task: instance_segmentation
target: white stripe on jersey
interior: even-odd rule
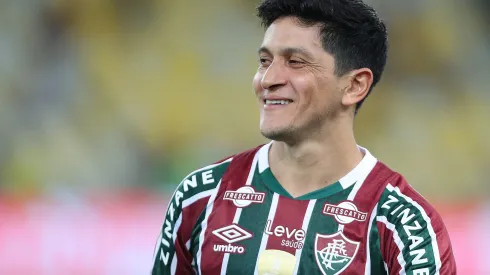
[[[258,262],[260,258],[260,253],[266,248],[268,240],[269,235],[265,233],[265,229],[261,240],[261,242],[260,247],[257,255],[258,255],[255,267],[254,275],[258,275],[257,269],[258,265]],[[271,204],[267,220],[273,220],[276,212],[279,198],[279,194],[275,193],[274,193]]]
[[[373,169],[377,163],[377,159],[372,156],[368,151],[364,149],[365,151],[365,156],[361,162],[353,171],[358,170],[355,173],[358,177],[353,188],[352,189],[347,198],[348,201],[353,201],[365,180]],[[339,224],[338,231],[343,231],[345,224]],[[349,182],[342,179],[338,182],[348,183]],[[350,176],[347,176],[343,178],[350,178]],[[353,172],[349,173],[350,174]]]
[[[245,184],[246,186],[250,186],[252,182],[252,180],[256,170],[258,159],[258,153],[256,153],[251,166],[250,173],[249,171],[248,177]],[[222,275],[226,275],[226,272],[229,259],[230,253],[225,253],[223,259],[222,263],[221,272]],[[233,224],[237,224],[239,221],[241,214],[243,208],[239,207],[237,207],[233,221]]]
[[[206,232],[208,219],[213,209],[214,202],[216,198],[219,189],[222,181],[221,182],[221,178],[218,184],[215,188],[207,204],[206,208],[205,217],[201,223],[201,230],[199,238],[198,249],[197,254],[198,274],[202,274],[201,268],[202,246],[203,245],[205,232]]]
[[[365,150],[365,154],[366,154],[364,158],[361,162],[365,162],[359,165],[359,167],[362,167],[361,171],[359,171],[357,180],[353,188],[353,189],[348,196],[347,200],[353,201],[357,193],[368,176],[377,164],[377,159],[372,156],[367,150]]]
[[[212,189],[198,193],[191,197],[186,199],[182,202],[182,209],[183,209],[191,205],[195,202],[201,199],[212,195],[215,190],[216,189]]]
[[[179,215],[179,217],[176,222],[174,226],[173,237],[172,235],[174,246],[177,238],[177,234],[182,223],[182,215]],[[175,274],[178,260],[176,255],[174,255],[174,256],[171,263],[171,274]]]
[[[371,268],[370,249],[370,234],[372,227],[373,221],[377,214],[377,210],[378,204],[376,204],[371,212],[371,216],[370,216],[368,228],[367,232],[366,247],[366,258],[365,275],[371,275]]]
[[[393,237],[395,241],[395,243],[399,249],[399,253],[397,257],[397,259],[401,267],[401,269],[399,273],[400,275],[404,275],[406,274],[405,269],[406,262],[403,257],[402,250],[403,252],[404,245],[398,234],[394,225],[388,221],[386,217],[382,216],[378,216],[377,215],[376,220],[385,224],[386,228],[393,232]]]
[[[439,275],[439,271],[441,267],[441,261],[435,232],[432,226],[431,221],[424,209],[415,201],[411,198],[403,194],[398,187],[394,187],[390,184],[389,184],[385,187],[391,192],[395,191],[399,196],[404,198],[406,201],[410,203],[418,209],[421,213],[423,217],[427,224],[427,228],[432,240],[431,244],[433,249],[434,257],[436,265],[435,275]]]
[[[305,236],[307,235],[307,231],[311,217],[313,210],[317,200],[315,199],[309,201],[308,206],[306,210],[302,226],[302,230],[305,232]],[[301,249],[297,249],[296,252],[296,261],[295,268],[293,274],[297,274],[300,263],[301,256],[303,248]]]
[[[363,181],[372,170],[377,163],[377,159],[366,149],[358,145],[359,150],[365,153],[363,158],[359,164],[352,170],[346,175],[339,180],[339,182],[344,190],[349,187],[353,184],[359,181]]]
[[[269,169],[269,163],[268,156],[269,150],[271,146],[272,142],[269,142],[269,143],[263,146],[259,149],[257,153],[258,157],[258,161],[259,173],[260,173],[264,172],[268,167]]]

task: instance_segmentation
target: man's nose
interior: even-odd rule
[[[263,89],[269,90],[273,90],[278,88],[286,84],[287,80],[285,72],[285,68],[284,68],[279,64],[275,62],[272,62],[270,66],[267,69],[262,78],[260,83]]]

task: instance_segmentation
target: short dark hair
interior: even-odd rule
[[[362,68],[369,68],[373,73],[373,83],[366,97],[356,105],[355,112],[356,113],[373,88],[381,78],[387,59],[388,43],[386,26],[373,8],[367,5],[361,0],[263,0],[257,8],[257,16],[261,19],[263,27],[267,28],[276,20],[283,17],[290,16],[297,18],[300,24],[307,26],[321,24],[321,39],[324,50],[335,58],[335,74],[340,76],[352,70]]]

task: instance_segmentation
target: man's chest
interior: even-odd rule
[[[367,211],[346,200],[346,195],[341,193],[326,198],[307,200],[294,200],[258,187],[243,187],[236,190],[227,190],[218,194],[202,214],[193,236],[192,249],[197,269],[203,274],[340,274],[348,274],[352,267],[365,265],[367,236],[370,229]]]

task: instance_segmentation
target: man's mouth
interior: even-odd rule
[[[267,105],[289,105],[287,104],[294,102],[291,100],[266,100],[268,99],[264,100],[264,104]]]

